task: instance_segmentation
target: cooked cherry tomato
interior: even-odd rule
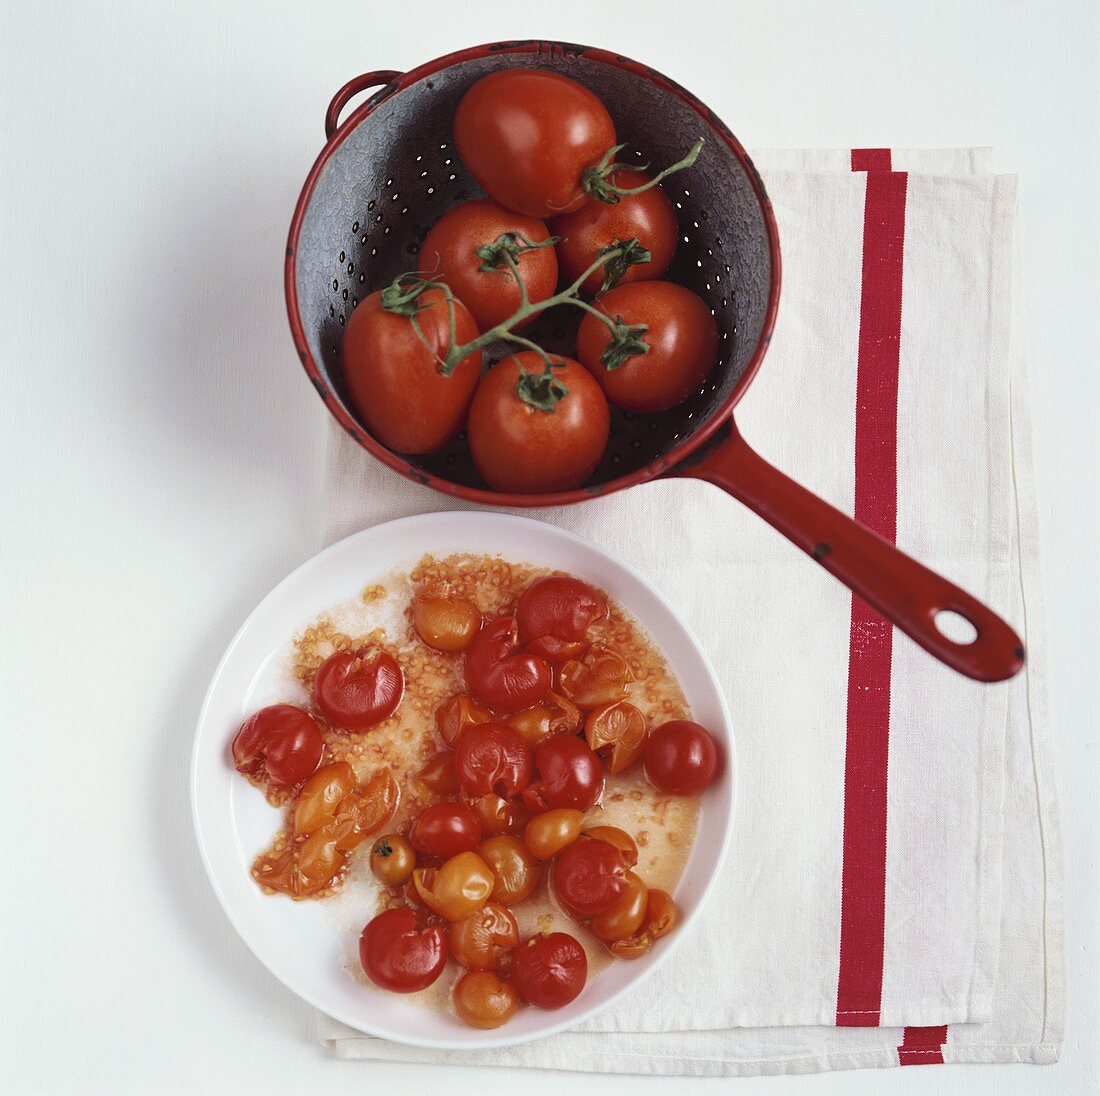
[[[468,972],[459,979],[454,988],[453,997],[456,1011],[459,1017],[470,1026],[481,1029],[491,1029],[499,1027],[511,1019],[517,1010],[520,1002],[518,991],[492,971],[480,970]]]
[[[543,660],[519,650],[517,622],[514,617],[500,617],[487,623],[478,634],[465,655],[465,677],[468,688],[484,703],[503,712],[515,712],[539,703],[550,690],[551,671]]]
[[[633,837],[621,828],[607,825],[598,825],[584,828],[583,837],[605,841],[619,850],[627,867],[634,867],[638,861],[638,852],[637,845]]]
[[[477,814],[466,804],[455,802],[441,802],[426,807],[416,819],[409,833],[409,839],[415,849],[425,855],[437,857],[452,857],[460,853],[473,850],[482,838],[481,826]]]
[[[610,417],[604,393],[589,371],[569,358],[554,358],[552,367],[535,351],[524,351],[499,361],[482,380],[471,407],[468,429],[471,454],[480,473],[495,490],[519,493],[543,493],[576,489],[593,474],[603,454],[610,433]]]
[[[645,413],[671,409],[699,390],[717,361],[719,340],[716,320],[703,300],[683,286],[661,280],[620,286],[596,298],[596,307],[612,320],[627,326],[645,325],[647,330],[637,336],[647,352],[625,356],[625,349],[617,353],[610,329],[594,315],[585,315],[577,332],[577,356],[603,388],[609,403],[628,411]]]
[[[626,661],[614,651],[600,646],[592,646],[582,660],[566,662],[558,671],[558,688],[581,709],[587,711],[597,707],[618,702],[625,697],[628,685],[635,677]]]
[[[543,218],[576,210],[587,200],[583,175],[586,168],[596,164],[616,144],[614,124],[604,104],[590,91],[569,78],[544,70],[515,68],[493,72],[474,83],[459,102],[454,119],[455,144],[464,163],[484,190],[500,204],[532,217]]]
[[[589,927],[593,934],[608,943],[619,941],[631,936],[639,930],[645,919],[648,900],[648,889],[644,881],[634,872],[628,870],[624,876],[627,886],[626,891],[614,904],[592,917]]]
[[[436,980],[444,969],[448,955],[446,937],[442,926],[436,925],[418,929],[416,915],[412,909],[395,907],[378,914],[363,929],[359,944],[360,959],[364,971],[373,982],[383,988],[400,993],[415,992],[426,988]]]
[[[539,656],[552,665],[560,665],[567,661],[581,658],[589,647],[588,643],[584,641],[566,641],[551,635],[544,635],[535,638],[526,644],[525,648],[528,652]]]
[[[603,791],[604,779],[599,760],[583,741],[571,735],[557,735],[542,742],[535,751],[535,764],[539,778],[531,782],[523,793],[524,803],[534,812],[557,808],[572,808],[583,811],[595,805]]]
[[[451,953],[458,962],[470,970],[486,970],[499,968],[506,954],[519,943],[519,932],[515,916],[502,904],[490,903],[469,917],[449,925],[448,936]]]
[[[405,685],[403,673],[397,661],[385,651],[364,648],[354,652],[337,652],[328,657],[317,670],[313,689],[314,701],[318,709],[335,727],[359,731],[369,729],[393,715],[401,701]]]
[[[573,213],[554,218],[550,223],[550,231],[560,239],[556,246],[563,276],[571,283],[587,270],[604,249],[636,241],[638,249],[649,252],[649,261],[614,264],[615,260],[588,277],[582,287],[589,295],[600,292],[608,272],[612,274],[612,285],[660,278],[670,266],[678,241],[678,227],[674,206],[659,184],[639,194],[622,196],[617,203],[609,204],[592,198]],[[625,190],[649,183],[651,176],[641,171],[621,170],[610,174],[612,184]]]
[[[529,819],[530,815],[525,806],[518,800],[509,800],[492,793],[470,800],[469,804],[481,822],[483,835],[487,837],[505,833],[513,833],[521,830]]]
[[[524,901],[536,887],[541,877],[541,868],[522,841],[517,837],[510,835],[498,835],[487,839],[478,846],[477,852],[493,872],[495,883],[491,897],[492,901],[508,906],[516,905]]]
[[[610,944],[610,950],[617,958],[636,959],[648,951],[654,941],[668,933],[674,925],[678,916],[676,904],[670,895],[662,890],[653,889],[649,891],[645,918],[639,929],[631,935]]]
[[[662,793],[677,795],[690,795],[702,792],[714,778],[718,763],[718,751],[713,737],[699,724],[683,719],[664,724],[652,733],[645,749],[644,765],[647,778]]]
[[[612,775],[617,775],[635,763],[641,756],[645,747],[647,735],[647,727],[644,715],[636,706],[624,701],[605,705],[590,712],[585,721],[585,737],[590,748],[595,752],[603,750],[610,754],[608,769]]]
[[[528,744],[533,747],[552,735],[560,733],[573,733],[581,727],[581,717],[579,709],[569,700],[551,691],[537,706],[517,712],[508,717],[508,724],[520,733]]]
[[[388,834],[378,839],[371,849],[370,864],[373,875],[381,882],[390,886],[401,886],[409,880],[416,865],[416,854],[408,840],[399,834]]]
[[[320,764],[324,744],[320,727],[311,715],[297,707],[287,704],[278,704],[263,708],[251,716],[242,724],[233,741],[232,750],[235,766],[238,771],[256,781],[277,788],[293,787],[308,778]]]
[[[436,712],[437,729],[442,739],[447,746],[453,749],[461,733],[468,727],[493,721],[492,713],[474,697],[464,693],[456,695],[443,703]]]
[[[485,905],[493,891],[496,881],[493,871],[477,853],[466,851],[447,859],[440,868],[416,868],[413,873],[413,882],[422,901],[434,912],[450,922],[460,921],[470,917]]]
[[[413,779],[425,791],[441,796],[450,796],[456,794],[460,788],[455,766],[455,754],[451,751],[443,751],[433,756],[419,771]]]
[[[521,792],[529,783],[532,765],[531,749],[518,731],[504,724],[488,723],[469,728],[456,745],[455,758],[455,770],[462,790],[471,796],[481,796],[494,792],[507,799]]]
[[[473,199],[452,208],[435,223],[420,248],[419,259],[425,277],[445,281],[468,309],[483,332],[510,318],[522,304],[517,277],[524,283],[530,303],[540,302],[555,294],[558,274],[557,258],[546,225],[540,220],[510,211],[490,199]]]
[[[521,642],[528,643],[538,637],[549,636],[565,641],[585,641],[591,623],[608,615],[607,599],[589,584],[570,576],[552,575],[535,581],[521,595],[516,612]]]
[[[358,789],[358,780],[352,766],[346,762],[334,762],[317,771],[304,785],[295,806],[293,821],[294,833],[301,835],[312,834],[326,824],[332,821],[344,800]]]
[[[351,399],[368,429],[385,446],[399,453],[418,454],[436,451],[448,443],[463,426],[480,374],[483,356],[479,350],[465,357],[449,376],[441,371],[440,360],[446,355],[449,343],[448,308],[443,290],[431,288],[417,297],[416,327],[409,316],[385,311],[381,304],[382,290],[371,294],[358,305],[348,321],[341,348],[344,376]],[[476,322],[462,303],[456,299],[454,309],[457,342],[461,345],[478,337]]]
[[[544,936],[533,937],[515,951],[512,970],[513,981],[522,998],[537,1008],[554,1009],[562,1007],[576,998],[584,987],[587,977],[588,964],[584,949],[576,939],[567,933],[554,932]]]
[[[412,602],[412,616],[414,628],[420,639],[428,646],[444,652],[458,652],[469,646],[480,627],[481,617],[476,607],[469,602],[459,599],[417,596]]]
[[[580,835],[584,821],[583,811],[567,808],[558,808],[535,815],[527,824],[524,834],[524,841],[531,854],[538,860],[549,860],[556,856]]]
[[[628,888],[626,863],[620,849],[606,841],[590,838],[575,841],[562,852],[555,863],[552,875],[552,886],[557,897],[568,909],[583,917],[592,917],[607,910],[622,898]]]

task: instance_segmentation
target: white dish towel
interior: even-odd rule
[[[1046,700],[1046,655],[1018,280],[1015,178],[992,173],[990,150],[840,150],[757,154],[779,223],[784,281],[777,330],[762,369],[736,414],[741,431],[764,456],[844,510],[871,515],[900,546],[993,605],[1022,631],[1030,654],[1025,672],[1008,685],[978,686],[946,670],[900,634],[866,621],[848,592],[739,504],[697,480],[654,482],[589,504],[532,513],[587,537],[635,566],[669,597],[707,648],[723,680],[735,719],[739,758],[738,817],[732,854],[704,915],[674,957],[638,992],[576,1031],[506,1050],[438,1053],[371,1039],[322,1016],[319,1037],[342,1059],[437,1061],[667,1075],[735,1075],[946,1062],[1051,1062],[1062,1039],[1064,990],[1062,861]],[[326,542],[386,519],[462,505],[385,469],[334,428],[325,471]],[[857,424],[873,444],[856,447]]]

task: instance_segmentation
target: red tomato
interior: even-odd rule
[[[562,641],[584,641],[589,627],[596,620],[608,616],[608,605],[605,597],[591,586],[573,577],[555,575],[540,579],[531,584],[520,597],[517,614],[521,642],[527,643],[538,637],[550,636]]]
[[[526,787],[530,779],[532,764],[531,748],[517,730],[504,724],[488,723],[469,728],[461,737],[456,746],[455,757],[455,768],[462,790],[471,796],[483,796],[494,792],[506,799],[516,795]]]
[[[593,474],[604,452],[610,432],[610,417],[605,396],[590,372],[571,359],[556,359],[552,370],[535,351],[525,351],[502,360],[483,378],[471,407],[468,428],[471,453],[478,470],[495,490],[522,493],[542,493],[575,489]]]
[[[359,943],[360,961],[365,972],[376,985],[395,992],[406,993],[422,990],[433,983],[445,968],[448,952],[445,931],[441,925],[433,925],[422,929],[417,927],[416,915],[411,908],[389,908],[375,917],[363,929]]]
[[[625,895],[628,889],[627,866],[622,850],[607,841],[582,836],[564,849],[554,865],[552,883],[555,894],[566,907],[583,917],[593,917],[609,909]]]
[[[584,655],[588,648],[588,644],[582,641],[570,641],[562,640],[552,635],[543,635],[537,637],[526,644],[525,649],[530,653],[542,658],[552,665],[559,665],[579,659]]]
[[[455,802],[441,802],[429,806],[422,811],[415,821],[409,833],[409,839],[414,848],[424,855],[443,858],[449,858],[476,848],[482,837],[482,827],[476,812],[466,804]]]
[[[443,290],[428,289],[416,300],[421,309],[416,315],[420,336],[408,316],[385,311],[381,306],[382,290],[371,294],[360,303],[349,319],[341,347],[344,377],[354,405],[371,433],[385,446],[400,453],[417,454],[432,452],[445,446],[462,428],[481,372],[482,356],[480,350],[465,357],[448,377],[440,369],[439,359],[445,356],[449,343],[448,312]],[[454,301],[457,343],[463,344],[476,338],[480,331],[461,301]]]
[[[263,708],[244,722],[233,740],[232,751],[235,766],[239,772],[261,783],[265,783],[274,788],[290,788],[306,780],[319,766],[323,749],[321,728],[310,714],[290,704],[279,704]]]
[[[583,740],[568,734],[562,734],[544,740],[535,750],[535,763],[540,778],[527,786],[523,793],[524,803],[534,812],[560,808],[571,808],[583,811],[593,807],[602,794],[604,781],[603,770],[597,757]]]
[[[550,234],[542,221],[515,213],[488,199],[475,199],[452,208],[436,222],[421,246],[419,259],[424,278],[445,281],[470,312],[481,330],[486,331],[511,317],[522,304],[518,285],[507,258],[510,252],[531,303],[537,303],[553,295],[557,285],[558,265],[553,244],[523,251],[525,244],[539,244],[549,240]],[[511,245],[495,246],[502,236],[512,236]]]
[[[487,623],[477,635],[465,655],[465,677],[468,688],[482,702],[499,711],[510,713],[534,706],[549,692],[552,674],[547,663],[536,656],[519,652],[518,627],[515,617],[501,617]],[[459,737],[459,742],[472,727]]]
[[[532,938],[514,952],[512,970],[513,983],[523,998],[537,1008],[554,1009],[562,1007],[576,998],[584,987],[587,977],[587,958],[583,948],[575,938],[564,932],[556,932]]]
[[[493,72],[474,83],[459,103],[454,120],[455,144],[464,163],[483,188],[500,204],[532,217],[543,218],[577,209],[587,200],[583,176],[586,168],[598,163],[606,152],[616,144],[614,124],[604,105],[593,93],[571,79],[545,70],[513,69]]]
[[[615,260],[586,279],[582,288],[590,294],[597,294],[605,283],[605,274],[621,272],[610,284],[615,285],[660,278],[670,266],[679,236],[675,209],[660,185],[636,195],[625,195],[614,205],[592,198],[575,212],[554,218],[550,223],[550,232],[559,238],[557,249],[562,272],[567,282],[573,282],[590,267],[603,249],[634,240],[650,254],[649,261],[617,267]],[[627,189],[637,187],[650,181],[650,176],[642,172],[620,170],[612,174],[609,179],[614,185]]]
[[[700,793],[711,783],[717,770],[718,753],[714,738],[699,724],[684,720],[677,720],[665,724],[651,733],[644,754],[645,775],[658,790],[667,794],[688,795]]]
[[[611,403],[627,411],[646,412],[666,410],[682,402],[700,388],[716,363],[718,352],[718,332],[715,318],[701,298],[682,286],[666,281],[646,281],[618,287],[596,298],[596,307],[611,319],[627,326],[645,324],[649,329],[640,335],[641,344],[649,347],[647,352],[626,357],[619,363],[611,348],[613,339],[608,327],[594,316],[585,314],[577,334],[577,356],[596,378]]]
[[[318,710],[337,728],[359,731],[368,729],[388,718],[396,711],[403,695],[405,682],[401,668],[394,658],[386,652],[363,648],[355,652],[337,652],[327,658],[317,670],[313,689],[314,701]]]

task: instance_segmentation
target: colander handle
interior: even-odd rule
[[[690,457],[671,474],[700,478],[717,485],[741,501],[939,660],[968,677],[985,682],[1003,681],[1018,673],[1024,662],[1024,647],[1014,629],[974,597],[911,558],[869,528],[848,517],[766,462],[753,451],[733,425],[721,444],[708,449],[699,460]],[[945,635],[936,624],[937,613],[954,612],[970,622],[977,634],[971,642],[958,642]]]
[[[403,73],[392,70],[380,70],[362,74],[351,79],[335,94],[328,107],[325,117],[325,129],[326,139],[331,139],[339,127],[339,116],[353,97],[370,88],[389,84]]]

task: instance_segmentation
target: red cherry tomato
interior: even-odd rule
[[[409,316],[388,312],[381,307],[381,290],[370,295],[358,305],[348,321],[341,348],[344,377],[353,402],[367,428],[385,446],[399,453],[416,454],[432,452],[445,446],[462,428],[480,375],[482,356],[479,350],[464,358],[449,376],[440,371],[439,359],[445,355],[449,342],[448,311],[443,290],[428,289],[418,298],[417,329]],[[454,301],[457,340],[460,345],[478,337],[477,324],[461,301]]]
[[[244,722],[233,740],[232,749],[234,764],[238,771],[255,780],[275,788],[289,788],[303,782],[318,768],[323,750],[322,732],[314,718],[306,712],[290,704],[279,704],[263,708]]]
[[[593,917],[609,909],[626,894],[628,889],[627,864],[622,850],[607,841],[582,836],[564,849],[555,863],[552,878],[553,891],[566,907],[583,917]]]
[[[409,841],[417,851],[427,856],[449,858],[474,849],[482,839],[482,827],[476,812],[466,804],[455,802],[441,802],[429,806],[422,811],[415,821],[409,833]]]
[[[550,232],[559,238],[557,249],[562,272],[566,280],[571,283],[587,270],[605,248],[635,240],[639,246],[650,253],[649,262],[627,264],[613,285],[660,278],[668,268],[674,255],[679,235],[675,209],[666,194],[659,185],[639,194],[623,196],[613,205],[592,198],[575,212],[554,218],[550,223]],[[609,181],[625,190],[650,182],[648,173],[622,170],[612,174]],[[613,259],[609,265],[587,277],[582,288],[593,296],[601,290],[607,272],[616,273]]]
[[[462,790],[471,796],[484,796],[494,792],[504,798],[515,796],[526,787],[530,779],[532,764],[531,748],[517,730],[504,724],[488,723],[469,728],[457,742],[455,754],[455,769]]]
[[[546,739],[535,750],[535,764],[540,778],[528,785],[523,794],[524,803],[534,812],[560,808],[571,808],[584,811],[595,805],[603,791],[604,777],[600,761],[583,740],[568,734],[563,734]]]
[[[612,337],[608,327],[593,315],[585,315],[577,332],[577,356],[592,373],[613,405],[632,412],[650,412],[670,409],[698,390],[714,367],[718,354],[718,332],[715,318],[701,298],[682,286],[666,281],[644,281],[615,288],[597,298],[595,306],[612,320],[621,320],[625,326],[644,324],[649,328],[639,338],[649,348],[647,352],[626,357],[619,365],[609,354]]]
[[[414,911],[406,907],[388,909],[374,917],[363,929],[359,944],[360,961],[365,972],[376,985],[395,992],[408,993],[425,989],[437,979],[445,967],[448,953],[445,931],[440,924],[418,929]]]
[[[525,650],[543,659],[552,665],[559,665],[579,659],[584,655],[588,648],[588,643],[581,641],[568,641],[559,639],[551,635],[543,635],[537,637],[526,644]]]
[[[647,777],[658,790],[667,794],[688,795],[700,793],[711,783],[717,770],[718,753],[714,738],[698,723],[682,720],[667,723],[653,731],[648,740],[644,755],[644,766]]]
[[[523,998],[537,1008],[554,1009],[562,1007],[576,998],[584,987],[587,977],[587,958],[583,948],[575,938],[564,932],[555,932],[544,936],[534,937],[514,952],[512,970],[513,983]]]
[[[614,124],[602,102],[590,91],[569,78],[548,71],[531,69],[512,69],[493,72],[474,83],[460,101],[453,120],[457,151],[473,176],[498,203],[529,216],[541,218],[576,210],[588,199],[582,180],[585,168],[595,164],[616,144]]]
[[[526,644],[539,637],[550,636],[562,641],[584,641],[589,627],[596,620],[608,616],[608,605],[605,597],[587,583],[572,577],[555,575],[540,579],[531,584],[520,597],[517,612],[520,640]]]
[[[372,651],[365,648],[355,652],[337,652],[327,658],[317,670],[313,690],[315,706],[335,727],[352,730],[367,730],[388,718],[396,711],[404,691],[404,677],[400,666],[392,656],[383,651]]]
[[[518,627],[515,617],[501,617],[487,623],[477,635],[465,654],[465,677],[468,688],[483,703],[502,712],[510,713],[534,706],[548,693],[551,683],[550,669],[545,661],[533,655],[519,652]]]
[[[483,332],[511,317],[522,304],[518,285],[509,261],[509,254],[533,304],[554,295],[558,274],[557,260],[553,244],[526,250],[526,245],[547,242],[550,234],[542,221],[515,213],[490,200],[475,199],[452,208],[437,221],[426,237],[419,253],[420,267],[424,277],[445,281],[470,312]],[[503,237],[512,237],[501,246],[497,242]]]
[[[520,493],[543,493],[575,489],[588,479],[598,466],[610,433],[610,417],[605,396],[589,371],[571,359],[555,357],[553,369],[535,351],[525,351],[498,362],[481,381],[471,407],[468,429],[471,454],[479,472],[495,490]]]

